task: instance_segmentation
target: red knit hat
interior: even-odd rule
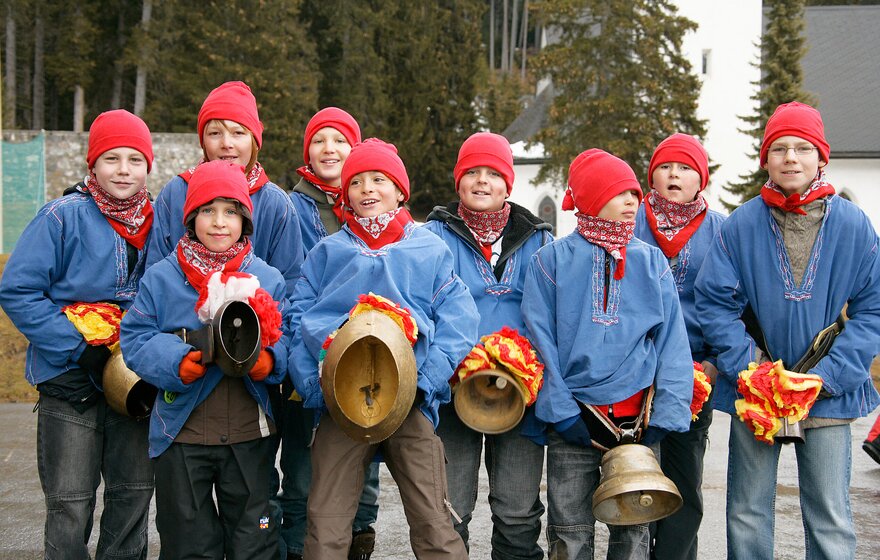
[[[464,141],[460,149],[454,171],[455,188],[457,192],[460,180],[468,170],[481,166],[487,166],[499,172],[505,180],[508,195],[512,192],[514,180],[513,155],[508,139],[500,135],[488,132],[480,132],[472,135]]]
[[[230,120],[238,123],[245,127],[253,134],[258,148],[261,148],[262,140],[263,126],[260,122],[255,98],[248,85],[240,81],[233,81],[222,84],[210,92],[203,104],[198,114],[198,133],[200,145],[202,145],[205,125],[212,120]]]
[[[618,195],[629,190],[635,190],[641,203],[642,191],[634,172],[626,162],[600,149],[590,149],[578,155],[570,165],[568,186],[562,204],[562,210],[576,210],[590,216],[596,216],[609,201]]]
[[[397,149],[393,144],[387,143],[377,138],[369,138],[354,146],[343,164],[341,180],[343,202],[350,207],[350,201],[348,195],[348,187],[352,177],[360,173],[368,171],[380,171],[391,179],[404,195],[404,201],[408,200],[410,195],[410,185],[405,166],[398,154]]]
[[[327,107],[317,112],[310,120],[305,129],[303,156],[305,165],[310,165],[309,146],[313,136],[320,130],[325,127],[331,127],[342,133],[352,147],[361,141],[361,134],[359,125],[352,115],[345,111],[336,107]]]
[[[760,152],[760,162],[762,166],[766,164],[769,147],[772,142],[782,136],[796,136],[811,142],[819,150],[820,156],[827,164],[830,159],[830,147],[825,137],[824,126],[820,113],[814,108],[808,105],[794,101],[779,105],[767,122]]]
[[[238,201],[247,212],[246,216],[249,220],[253,212],[253,206],[249,193],[249,187],[244,172],[244,167],[233,162],[222,160],[215,160],[197,165],[189,181],[183,210],[184,224],[188,223],[190,215],[203,205],[208,204],[216,198],[224,198]]]
[[[653,188],[653,173],[658,166],[664,163],[673,162],[683,163],[688,165],[699,173],[701,181],[700,186],[701,191],[705,189],[709,180],[708,157],[704,147],[694,136],[681,133],[676,133],[663,140],[656,148],[649,163],[648,178],[648,185]]]
[[[150,131],[144,120],[122,108],[101,113],[92,123],[89,130],[88,149],[86,158],[89,170],[93,168],[96,160],[105,152],[114,148],[127,147],[138,151],[146,157],[149,174],[154,158]]]

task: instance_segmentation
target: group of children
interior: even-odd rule
[[[229,81],[210,92],[197,117],[203,160],[168,183],[153,204],[145,188],[153,157],[149,128],[124,109],[102,113],[90,127],[87,178],[44,207],[24,231],[1,279],[0,304],[29,341],[25,376],[39,390],[38,467],[46,502],[45,557],[86,559],[98,483],[106,483],[97,558],[145,558],[148,512],[154,485],[162,558],[370,558],[378,505],[378,458],[385,462],[399,488],[417,558],[466,558],[482,454],[489,476],[493,558],[541,558],[542,479],[546,447],[548,557],[593,558],[595,520],[591,506],[608,437],[601,419],[619,426],[642,422],[634,437],[654,452],[684,498],[681,511],[654,524],[610,527],[608,558],[695,558],[702,511],[701,478],[712,408],[734,415],[738,373],[770,356],[790,367],[846,306],[847,323],[827,353],[810,371],[824,381],[797,452],[807,549],[814,558],[854,558],[855,542],[848,491],[851,458],[849,424],[880,404],[867,371],[880,342],[880,267],[877,235],[863,212],[836,194],[824,173],[831,154],[817,110],[795,102],[780,106],[767,124],[759,161],[771,176],[762,193],[726,218],[710,209],[702,194],[709,181],[708,154],[694,137],[676,133],[659,143],[650,162],[646,196],[629,164],[598,148],[582,152],[571,164],[562,209],[577,211],[577,230],[554,241],[550,226],[508,199],[514,186],[513,156],[507,140],[494,133],[478,132],[463,142],[453,170],[457,200],[436,208],[420,228],[404,206],[411,193],[407,170],[394,145],[373,138],[362,141],[358,121],[341,109],[325,108],[306,126],[300,181],[289,195],[271,182],[258,160],[263,131],[253,94],[245,83]],[[415,323],[416,397],[397,431],[380,443],[354,441],[327,412],[320,371],[326,341],[346,320],[361,296],[371,292],[403,308]],[[502,434],[485,435],[462,422],[451,403],[452,373],[481,338],[507,327],[528,338],[544,368],[543,386],[517,426]],[[729,558],[772,558],[776,465],[781,444],[760,444],[742,421],[732,421],[729,446],[727,543]],[[260,336],[252,366],[244,376],[231,375],[178,331],[194,332],[217,321],[231,302],[246,302],[258,316]],[[110,410],[101,390],[104,366],[118,342],[126,364],[159,390],[148,421]],[[715,385],[711,402],[691,421],[695,363]],[[750,307],[767,341],[761,351],[740,317]],[[106,336],[92,336],[93,321],[75,321],[70,307],[102,318]],[[281,441],[281,493],[277,493],[276,452]]]

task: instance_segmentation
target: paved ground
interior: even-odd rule
[[[0,560],[23,560],[40,558],[44,511],[44,504],[36,472],[35,447],[36,415],[31,413],[32,404],[0,404],[0,424],[3,434],[0,444]],[[852,504],[858,535],[857,559],[880,559],[880,467],[861,450],[861,442],[870,427],[872,418],[859,420],[853,426]],[[711,441],[708,453],[704,488],[707,510],[700,536],[700,558],[714,560],[725,555],[724,519],[726,447],[729,416],[718,413],[710,433]],[[777,535],[776,558],[780,560],[804,558],[803,531],[799,513],[796,471],[793,449],[787,447],[782,454],[777,501],[776,531]],[[387,470],[383,466],[381,503],[378,525],[378,543],[374,559],[403,560],[413,558],[408,543],[407,528],[396,488]],[[475,513],[471,528],[471,558],[486,559],[490,558],[489,540],[491,529],[488,508],[485,504],[486,482],[484,475],[481,492],[482,504]],[[153,524],[151,535],[150,558],[158,557],[158,537]],[[599,548],[603,547],[607,533],[600,527]],[[97,535],[93,533],[92,544],[96,543]]]

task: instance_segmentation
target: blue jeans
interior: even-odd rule
[[[153,467],[148,455],[148,420],[135,420],[111,411],[102,396],[96,404],[82,413],[78,412],[67,402],[41,394],[39,404],[37,439],[37,460],[40,480],[46,501],[45,559],[89,559],[88,544],[92,528],[97,489],[103,476],[105,486],[103,494],[104,508],[100,522],[100,533],[96,551],[96,559],[106,558],[140,560],[147,556],[147,535],[149,506],[153,491]]]
[[[855,557],[856,542],[850,505],[849,492],[851,473],[851,445],[850,426],[846,424],[805,430],[805,444],[794,444],[798,468],[799,494],[805,533],[805,556],[807,560],[820,559],[851,559]],[[743,422],[732,418],[729,445],[727,507],[727,539],[729,559],[773,560],[774,521],[778,460],[782,444],[767,445],[757,441]]]
[[[280,534],[289,553],[302,554],[307,525],[307,504],[312,473],[311,464],[311,448],[312,432],[315,420],[314,409],[305,409],[300,401],[285,401],[280,413],[284,416],[281,424],[281,459],[280,464],[283,475],[280,492],[278,499],[283,511],[283,518]],[[352,528],[353,532],[365,530],[375,524],[378,514],[379,486],[379,464],[373,461],[366,469],[364,487]]]
[[[543,552],[538,543],[544,506],[540,499],[540,485],[543,472],[544,448],[520,436],[518,426],[505,434],[485,435],[466,426],[460,419],[451,403],[440,406],[440,419],[437,434],[443,442],[447,459],[446,466],[449,498],[455,511],[462,519],[461,523],[455,522],[455,528],[467,546],[469,537],[468,526],[477,500],[480,460],[485,436],[485,462],[489,480],[489,502],[493,519],[492,556],[493,560],[520,559],[543,559]]]
[[[567,443],[556,433],[551,431],[548,436],[547,464],[548,520],[547,536],[549,549],[548,556],[550,560],[591,560],[594,556],[594,536],[596,520],[592,511],[592,500],[599,483],[602,452],[594,448]],[[647,524],[629,526],[609,526],[610,536],[608,546],[607,558],[617,560],[647,560],[649,556],[649,529]],[[652,446],[656,455],[658,446]]]

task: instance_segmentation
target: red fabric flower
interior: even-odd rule
[[[266,290],[262,288],[258,288],[253,297],[248,298],[248,303],[254,310],[259,320],[261,335],[261,346],[264,348],[274,345],[280,338],[282,334],[280,328],[282,319],[281,314],[278,308],[278,304]]]
[[[694,374],[694,381],[692,401],[690,408],[692,415],[692,420],[697,420],[698,415],[702,411],[704,404],[708,401],[712,388],[707,376],[705,375],[703,365],[697,362],[693,362]]]

